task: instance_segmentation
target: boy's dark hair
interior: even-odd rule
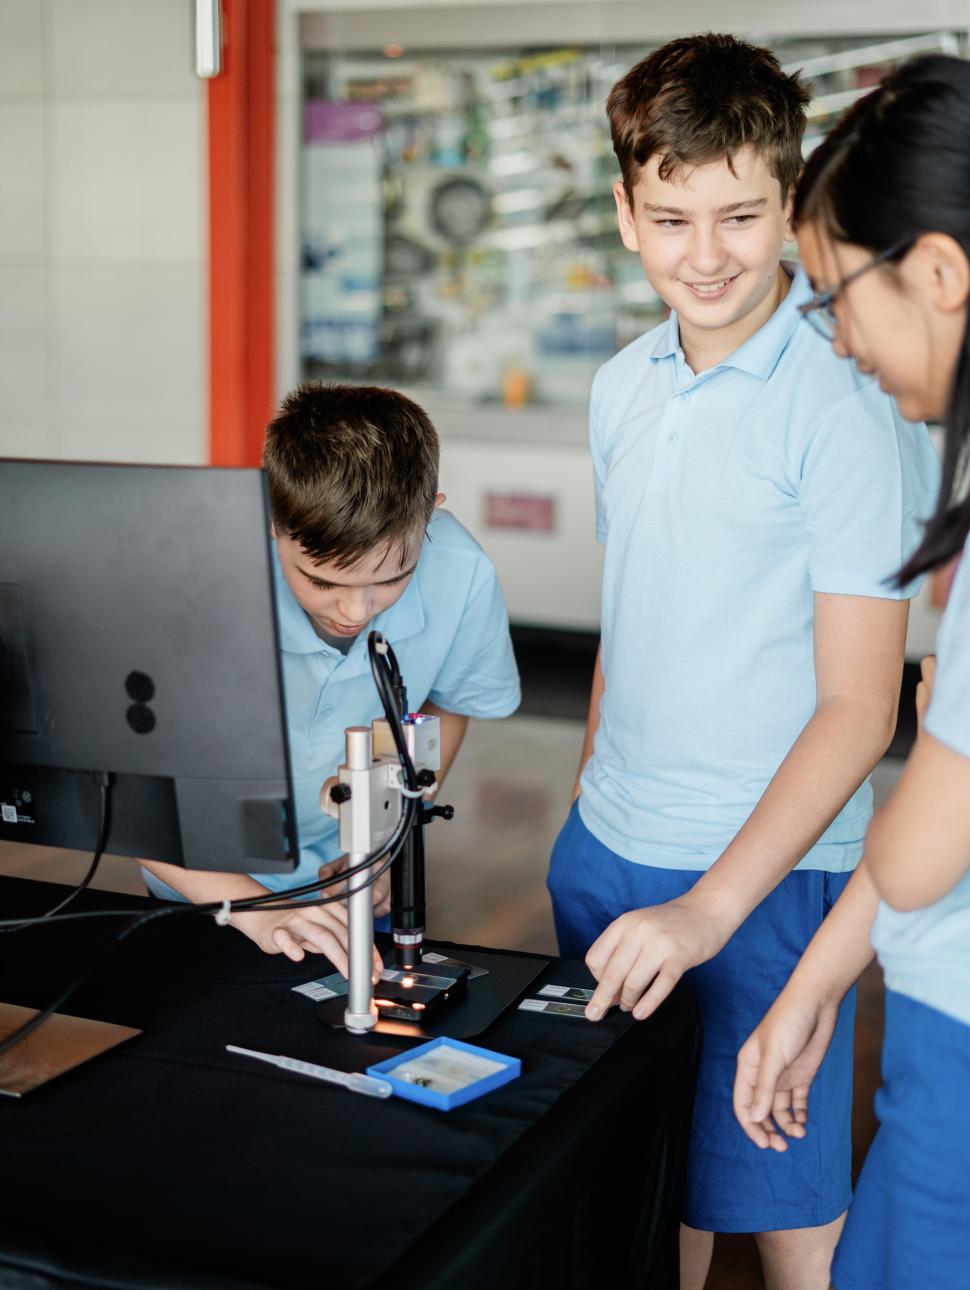
[[[874,91],[856,103],[810,157],[797,190],[793,213],[796,227],[811,224],[831,240],[862,246],[877,256],[895,250],[883,271],[891,273],[922,234],[934,232],[952,236],[970,260],[970,62],[954,56],[931,54],[903,63]],[[899,585],[947,562],[962,549],[970,531],[970,326],[965,331],[946,413],[941,489],[935,512],[928,522],[922,542],[897,575]]]
[[[271,515],[276,529],[295,540],[315,562],[350,567],[373,549],[401,544],[402,567],[414,554],[414,544],[432,517],[437,490],[439,454],[438,436],[426,413],[408,398],[390,389],[306,383],[287,395],[276,418],[268,425],[262,460],[268,479]]]
[[[682,166],[702,165],[725,159],[732,168],[735,154],[745,146],[753,147],[779,181],[784,202],[797,184],[802,165],[801,146],[810,94],[797,73],[785,74],[773,53],[724,34],[711,33],[673,40],[640,61],[613,88],[606,102],[612,140],[630,207],[641,167],[655,154],[659,156],[659,176],[666,181]]]

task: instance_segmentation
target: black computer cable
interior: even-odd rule
[[[408,829],[412,823],[416,805],[412,799],[408,803],[394,831],[382,845],[353,865],[335,875],[294,888],[229,902],[216,901],[203,903],[173,902],[163,903],[161,909],[152,912],[214,915],[226,909],[230,912],[242,912],[262,908],[278,910],[302,909],[346,900],[346,892],[316,900],[297,900],[291,899],[304,894],[312,895],[324,889],[343,883],[383,860],[362,885],[370,886],[387,871],[404,842]],[[87,919],[113,917],[137,917],[144,912],[138,909],[105,909],[52,915],[48,913],[27,919],[0,920],[0,931],[23,927]]]
[[[99,819],[97,837],[93,858],[88,869],[81,880],[68,895],[42,915],[16,923],[0,924],[0,933],[13,934],[25,927],[53,918],[75,901],[80,894],[88,888],[98,869],[104,854],[110,822],[110,799],[111,777],[107,772],[100,772],[94,777],[99,789]]]
[[[26,1038],[63,1005],[66,1000],[79,988],[114,949],[135,931],[149,922],[177,911],[177,907],[173,906],[148,911],[135,918],[91,959],[81,973],[72,980],[53,1001],[40,1010],[29,1020],[0,1040],[0,1057],[15,1045]],[[64,918],[83,917],[83,914],[63,915]]]
[[[112,951],[138,929],[159,918],[170,916],[217,915],[226,909],[227,902],[209,902],[205,904],[172,903],[147,911],[81,911],[54,916],[57,922],[88,918],[123,915],[132,919],[85,967],[55,998],[34,1016],[0,1041],[0,1056],[29,1035],[62,1006],[65,1001],[80,987]],[[309,886],[333,885],[386,857],[363,882],[362,887],[369,887],[390,868],[405,839],[410,823],[401,828],[405,821],[413,817],[414,802],[409,800],[408,807],[402,814],[396,833],[400,830],[400,837],[392,837],[363,860],[343,873]],[[300,909],[312,905],[335,903],[346,899],[345,893],[310,902],[300,901],[271,907],[278,910]],[[49,924],[52,920],[45,915],[34,919],[18,921],[17,926]],[[252,902],[228,902],[229,911],[248,907]],[[265,898],[253,898],[259,900],[266,906]],[[273,893],[278,897],[288,893]]]

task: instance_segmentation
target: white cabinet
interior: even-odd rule
[[[569,434],[544,443],[544,418],[536,417],[530,436],[521,424],[531,418],[497,409],[491,414],[496,426],[505,426],[503,437],[475,431],[475,420],[488,415],[481,412],[450,418],[433,415],[442,437],[441,489],[447,496],[446,504],[479,541],[495,564],[513,623],[562,629],[598,631],[603,552],[596,540],[591,466],[583,435]]]

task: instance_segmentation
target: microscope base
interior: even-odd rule
[[[547,965],[547,960],[534,956],[498,951],[426,944],[425,949],[439,949],[473,967],[483,969],[485,974],[467,979],[463,990],[442,992],[444,996],[420,1023],[380,1015],[376,1025],[368,1034],[423,1039],[445,1036],[460,1039],[470,1039],[480,1034],[518,1000]],[[330,999],[317,1010],[319,1021],[343,1029],[346,998]],[[390,990],[399,993],[396,987],[384,984],[377,992]],[[446,971],[440,967],[426,969],[441,975]],[[377,938],[379,947],[384,948],[385,936]]]

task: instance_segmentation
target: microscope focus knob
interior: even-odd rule
[[[351,800],[352,792],[350,786],[343,783],[338,783],[331,788],[330,793],[331,801],[339,805]]]
[[[439,817],[449,821],[454,818],[454,807],[450,805],[440,806],[442,807],[435,806],[430,809],[430,817]]]

